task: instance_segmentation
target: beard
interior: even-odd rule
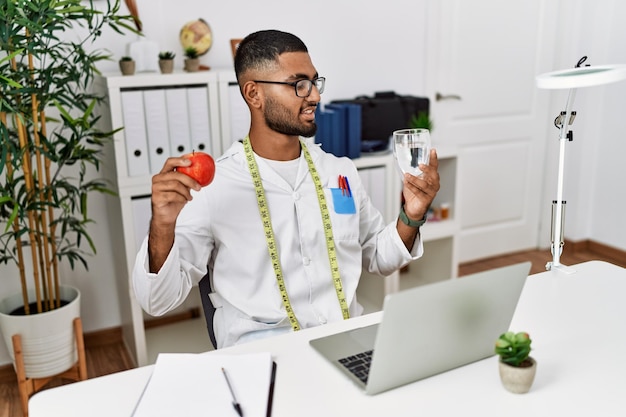
[[[315,135],[317,128],[316,122],[308,123],[302,123],[297,118],[294,118],[289,109],[269,96],[266,101],[266,109],[264,114],[265,122],[269,128],[277,132],[285,135],[294,136],[311,137]]]

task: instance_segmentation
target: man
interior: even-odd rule
[[[177,167],[189,165],[190,161],[179,157],[169,158],[160,173],[152,178],[152,215],[149,234],[138,253],[133,278],[135,292],[142,307],[150,314],[161,315],[181,304],[193,286],[209,273],[213,292],[211,298],[216,310],[213,324],[218,348],[257,338],[313,326],[362,314],[362,308],[356,300],[356,289],[363,267],[374,274],[387,275],[422,255],[419,226],[439,188],[438,161],[434,149],[430,156],[430,166],[421,166],[423,176],[405,176],[403,186],[403,219],[385,226],[381,215],[371,204],[352,161],[325,153],[319,146],[301,139],[316,133],[315,112],[326,80],[319,76],[302,41],[292,34],[272,30],[252,33],[241,42],[235,57],[235,70],[241,92],[251,112],[249,136],[243,141],[234,143],[217,161],[214,182],[202,189],[194,180],[177,171]]]

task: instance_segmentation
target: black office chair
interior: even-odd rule
[[[206,321],[210,340],[213,345],[213,347],[217,349],[216,340],[213,327],[213,321],[214,315],[216,310],[211,301],[209,295],[212,291],[210,281],[209,273],[207,273],[200,281],[198,285],[199,290]]]

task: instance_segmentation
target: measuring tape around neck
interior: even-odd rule
[[[270,216],[261,178],[248,136],[243,141],[245,155],[254,185],[259,210],[265,233],[269,255],[275,274],[282,301],[291,325],[294,331],[300,330],[300,326],[292,307],[287,293]],[[311,157],[305,144],[301,142],[301,147],[315,186],[322,217],[324,231],[333,282],[344,320],[349,318],[349,310],[343,289],[338,264],[330,216],[320,178],[316,170]]]

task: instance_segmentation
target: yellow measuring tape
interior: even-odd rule
[[[282,301],[294,332],[301,329],[292,307],[287,293],[279,258],[267,202],[260,175],[253,153],[249,137],[246,137],[243,142],[246,159],[252,178],[256,193],[257,201],[266,238],[270,258],[276,277]],[[301,147],[315,186],[322,217],[324,231],[331,270],[332,278],[344,319],[349,319],[349,311],[343,289],[337,259],[330,217],[319,175],[316,170],[311,157],[305,144],[301,142]]]

